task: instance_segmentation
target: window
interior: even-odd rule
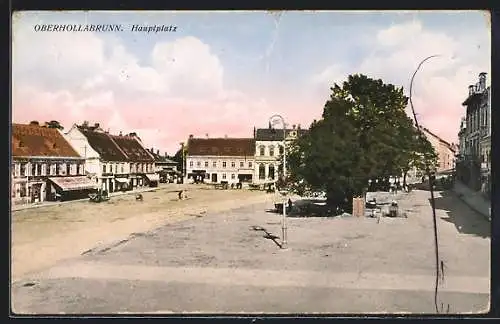
[[[36,175],[37,168],[35,167],[37,167],[35,163],[32,163],[31,166],[31,174],[32,176],[36,176],[37,174]]]
[[[235,179],[235,174],[231,174],[231,179],[235,180],[233,179]]]
[[[197,163],[197,167],[201,167],[201,161],[198,161]]]
[[[115,168],[113,169],[115,169],[115,173],[118,173],[118,166],[119,165],[115,164]]]
[[[47,175],[47,164],[42,164],[41,169],[41,175],[43,176]]]
[[[259,152],[260,156],[264,156],[265,154],[265,147],[261,145],[259,148]]]
[[[217,162],[215,161],[214,160],[212,164],[215,169],[217,166]]]
[[[233,160],[231,163],[231,167],[234,168],[235,167],[235,163]]]
[[[226,179],[226,175],[224,172],[222,175],[222,179]]]
[[[210,178],[210,174],[209,173],[205,173],[205,178],[208,179]],[[208,162],[207,161],[207,163],[208,163]]]
[[[251,168],[253,167],[253,164],[250,160],[248,163],[248,167]]]
[[[55,165],[55,175],[59,175],[60,173],[60,169],[61,169],[59,164],[57,162]]]
[[[106,166],[105,163],[102,167],[102,173],[106,173]]]
[[[192,167],[194,166],[194,162],[192,161],[190,161],[189,166]]]
[[[67,163],[69,164],[66,164],[66,175],[70,175],[71,173],[71,164]]]
[[[124,164],[121,164],[121,173],[124,173]]]
[[[244,162],[242,161],[240,161],[240,168],[243,168],[244,166]]]
[[[222,167],[225,168],[226,168],[226,161],[223,161],[222,163]]]
[[[284,151],[284,148],[281,144],[279,147],[279,154],[282,155],[283,155]]]
[[[83,175],[84,173],[84,164],[80,164],[78,167],[78,173],[79,175]]]
[[[274,180],[275,178],[275,170],[274,165],[270,165],[269,168],[269,179],[270,179]]]
[[[208,167],[209,166],[209,162],[207,161],[205,161],[205,167]]]
[[[274,148],[275,147],[271,146],[269,148],[269,154],[272,158],[274,155]]]
[[[260,180],[264,180],[265,178],[265,168],[264,164],[260,164],[259,167],[259,178]]]

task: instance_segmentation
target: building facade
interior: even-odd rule
[[[451,171],[455,168],[456,158],[456,153],[457,149],[455,145],[446,141],[435,134],[426,128],[422,127],[421,126],[421,130],[433,147],[438,157],[438,164],[436,170],[437,173]]]
[[[256,144],[255,155],[254,183],[260,184],[268,182],[273,182],[277,180],[282,171],[284,146],[306,132],[308,130],[301,129],[300,125],[297,126],[293,125],[292,129],[288,129],[270,128],[272,127],[254,129],[255,146]]]
[[[122,182],[127,184],[130,188],[135,188],[139,186],[157,187],[160,179],[159,176],[155,171],[154,166],[155,161],[153,156],[144,146],[142,142],[136,133],[130,133],[126,135],[110,135],[111,138],[125,155],[129,164],[129,173],[128,177],[124,176],[120,177]]]
[[[11,169],[11,201],[13,205],[35,203],[46,201],[78,199],[85,197],[96,188],[95,183],[85,176],[85,159],[79,155],[67,141],[58,129],[43,127],[33,121],[30,125],[20,124],[12,124],[12,154],[13,158]]]
[[[103,130],[98,123],[91,126],[85,122],[81,125],[74,125],[65,135],[68,140],[75,149],[81,156],[85,157],[85,171],[101,189],[109,193],[118,191],[129,190],[149,184],[147,174],[154,174],[154,159],[144,148],[140,143],[137,143],[136,134],[133,133],[125,136],[114,136]]]
[[[466,107],[465,128],[461,133],[464,143],[464,147],[463,154],[460,154],[460,170],[459,174],[460,180],[474,190],[482,190],[485,194],[489,196],[491,185],[491,100],[491,91],[487,83],[486,73],[480,73],[478,82],[474,85],[470,85],[468,95],[462,105]]]
[[[187,143],[186,168],[186,176],[188,181],[193,181],[209,183],[225,183],[232,184],[253,182],[255,159],[255,139],[251,138],[195,138],[191,135]]]

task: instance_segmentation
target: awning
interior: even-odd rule
[[[129,179],[127,178],[115,178],[116,181],[120,183],[128,183],[129,181]]]
[[[145,174],[145,175],[149,181],[158,181],[159,183],[160,177],[158,174]]]
[[[90,179],[85,176],[80,176],[76,177],[52,177],[48,179],[64,191],[84,190],[87,189],[98,189],[97,183],[96,183]]]

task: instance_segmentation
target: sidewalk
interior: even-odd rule
[[[160,190],[168,190],[171,192],[175,192],[181,189],[179,188],[184,188],[182,184],[168,184],[166,185],[161,185],[157,187],[146,187],[130,191],[121,192],[114,192],[109,194],[110,197],[114,197],[124,195],[130,195],[145,192]],[[45,207],[57,205],[61,205],[73,203],[81,201],[88,201],[90,198],[82,198],[84,199],[79,199],[60,202],[56,201],[56,202],[49,201],[36,204],[31,204],[12,206],[11,209],[12,212],[17,211],[35,208]]]
[[[477,212],[481,214],[491,221],[491,202],[484,197],[481,192],[476,192],[472,190],[465,185],[458,181],[456,181],[452,190],[457,194],[457,196],[471,208]]]

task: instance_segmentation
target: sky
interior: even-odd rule
[[[300,125],[307,128],[314,119],[320,119],[325,104],[335,83],[341,84],[349,74],[360,73],[404,88],[407,96],[411,77],[421,60],[431,55],[439,55],[424,64],[415,78],[413,86],[413,102],[420,123],[449,142],[456,142],[461,117],[465,115],[465,108],[461,105],[468,93],[468,85],[477,83],[479,72],[487,72],[489,85],[491,58],[489,13],[480,11],[376,11],[330,12],[322,11],[156,12],[140,11],[118,12],[32,12],[17,12],[12,19],[12,119],[18,123],[57,120],[67,129],[84,121],[96,122],[113,133],[136,132],[147,147],[174,154],[191,133],[196,137],[252,137],[254,127],[267,127],[270,116],[281,114],[289,125]],[[119,24],[121,31],[93,32],[41,32],[39,26],[49,24]],[[146,26],[176,26],[175,31],[151,32],[132,31],[133,25]]]

